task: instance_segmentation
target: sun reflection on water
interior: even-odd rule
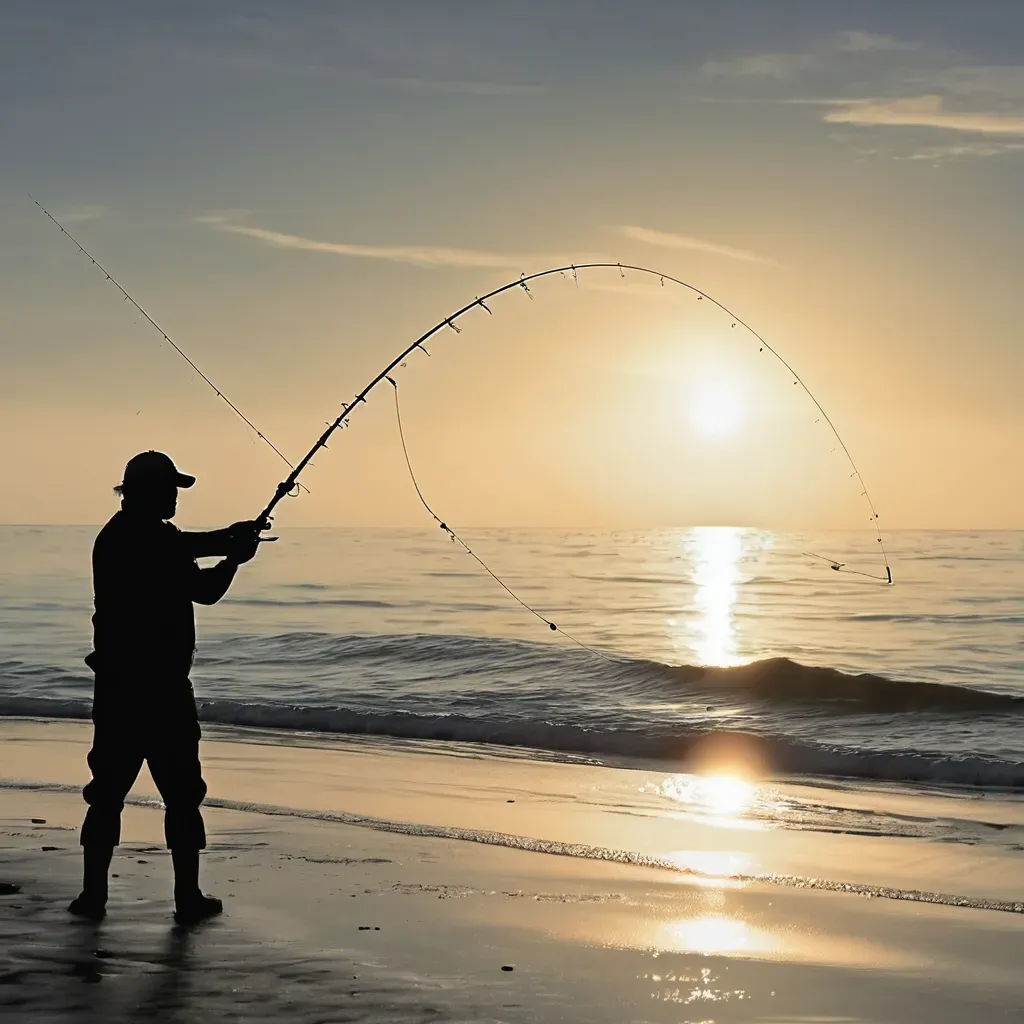
[[[697,527],[682,539],[693,560],[691,577],[696,589],[694,600],[697,612],[696,635],[691,640],[692,649],[699,663],[712,666],[728,666],[740,663],[736,645],[734,610],[740,578],[739,562],[743,554],[744,529],[730,527]]]

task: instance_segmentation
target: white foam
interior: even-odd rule
[[[405,822],[345,812],[314,811],[277,805],[213,798],[204,801],[208,806],[251,813],[334,823],[413,837],[463,841],[536,853],[614,863],[665,871],[711,881],[718,880],[744,884],[762,884],[797,889],[825,891],[958,908],[1024,914],[1024,902],[1019,902],[873,885],[823,878],[768,873],[752,874],[721,874],[695,870],[665,858],[626,850],[556,841],[485,830]],[[77,794],[77,787],[62,784],[0,779],[0,788]],[[139,806],[160,807],[160,802],[154,798],[129,797],[126,802]]]

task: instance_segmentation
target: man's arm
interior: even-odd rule
[[[254,557],[259,545],[258,529],[254,523],[239,524],[219,533],[232,533],[226,551],[227,557],[214,567],[202,569],[196,566],[192,577],[190,597],[194,602],[205,605],[212,605],[221,599],[230,587],[239,566]]]
[[[228,590],[237,570],[238,563],[229,559],[225,559],[212,568],[197,568],[193,577],[190,596],[193,602],[205,605],[212,605],[219,601]]]

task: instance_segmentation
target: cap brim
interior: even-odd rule
[[[178,488],[191,488],[196,481],[196,477],[178,472],[175,477],[175,483]]]

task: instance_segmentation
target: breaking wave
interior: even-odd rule
[[[729,668],[676,665],[618,656],[598,659],[585,651],[510,639],[426,634],[344,635],[298,632],[207,641],[195,672],[201,719],[216,725],[499,745],[608,759],[648,759],[683,767],[705,748],[709,736],[733,736],[768,772],[947,785],[1024,789],[1024,763],[1016,743],[944,745],[941,730],[1014,736],[1024,722],[1024,697],[962,685],[897,680],[775,658]],[[11,660],[0,662],[0,715],[86,719],[90,712],[89,674]]]

